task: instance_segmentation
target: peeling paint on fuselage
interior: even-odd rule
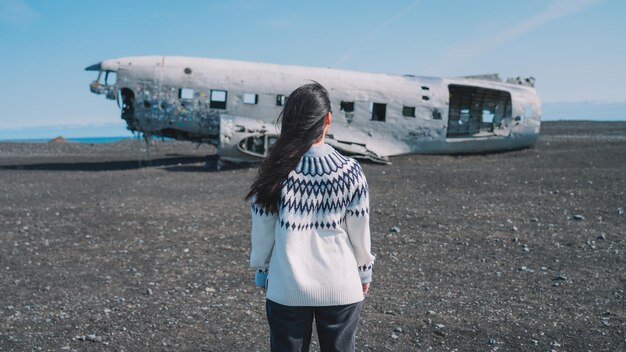
[[[518,149],[535,145],[540,129],[541,103],[534,89],[529,86],[475,78],[443,78],[406,76],[331,69],[200,58],[149,56],[106,60],[87,69],[103,72],[117,72],[115,84],[103,85],[95,82],[90,85],[92,92],[120,100],[122,115],[130,129],[149,134],[218,145],[221,156],[234,161],[257,160],[264,156],[246,151],[246,138],[269,134],[278,135],[274,123],[281,110],[281,96],[288,96],[293,89],[312,80],[318,81],[329,90],[333,112],[333,123],[327,139],[327,143],[354,155],[382,161],[389,156],[411,153],[474,153]],[[455,110],[455,119],[450,119],[451,86],[459,87],[468,97],[456,97],[461,112]],[[505,114],[500,100],[484,103],[490,94],[499,92],[511,99]],[[373,103],[383,104],[384,121],[373,120]],[[484,114],[481,108],[497,117],[492,123],[476,114]],[[341,102],[352,102],[353,111],[343,111]],[[449,136],[449,123],[455,123],[456,135]],[[476,124],[464,134],[466,121]],[[213,93],[225,101],[214,101]],[[476,94],[487,96],[479,99]]]

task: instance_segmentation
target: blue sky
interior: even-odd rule
[[[497,72],[504,78],[512,76],[534,76],[537,80],[536,87],[549,112],[551,103],[570,103],[585,107],[584,102],[595,102],[595,115],[599,104],[626,107],[626,1],[618,0],[432,0],[286,1],[260,0],[208,1],[84,1],[0,0],[0,64],[3,72],[0,81],[0,138],[14,130],[45,126],[118,124],[123,126],[116,103],[90,93],[88,87],[95,73],[83,71],[85,67],[108,58],[139,55],[173,55],[211,57],[299,65],[333,67],[376,72],[403,73],[431,76],[454,76]]]

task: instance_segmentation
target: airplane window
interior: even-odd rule
[[[215,109],[226,109],[227,93],[226,91],[222,90],[211,90],[210,101],[210,108]]]
[[[226,91],[220,90],[211,90],[211,101],[224,102],[226,101]]]
[[[98,83],[102,85],[105,84],[105,75],[103,71],[99,71],[98,76],[96,80]]]
[[[179,90],[179,98],[185,100],[189,100],[193,99],[194,93],[193,89],[187,88],[182,88],[180,89]]]
[[[284,95],[277,95],[276,100],[276,106],[283,106],[285,104],[286,98]]]
[[[243,98],[243,102],[246,104],[257,104],[258,102],[258,95],[253,93],[244,93]]]
[[[403,106],[403,116],[408,117],[415,117],[415,107]]]
[[[117,72],[109,71],[106,72],[105,83],[107,85],[113,85],[116,83],[117,77]]]
[[[386,104],[380,103],[371,103],[370,108],[371,115],[371,119],[375,121],[383,121],[383,123],[386,119]]]
[[[267,143],[268,149],[274,145],[278,138],[277,136],[268,136],[267,139]]]
[[[350,102],[342,101],[340,103],[340,110],[346,112],[353,112],[354,110],[354,102]]]
[[[493,123],[495,115],[495,108],[494,111],[493,111],[486,109],[485,108],[482,112],[482,122],[485,123]]]
[[[441,120],[442,118],[441,112],[437,109],[434,109],[432,112],[432,118],[435,120]]]

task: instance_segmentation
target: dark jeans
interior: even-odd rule
[[[355,351],[355,337],[363,301],[348,305],[317,307],[284,306],[266,298],[266,309],[267,317],[270,328],[270,337],[271,351],[309,351],[309,346],[311,341],[312,327],[313,320],[315,320],[321,351]]]

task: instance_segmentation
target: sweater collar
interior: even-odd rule
[[[314,145],[303,155],[306,157],[322,157],[331,154],[334,150],[330,145],[326,144],[320,144],[318,145]]]

